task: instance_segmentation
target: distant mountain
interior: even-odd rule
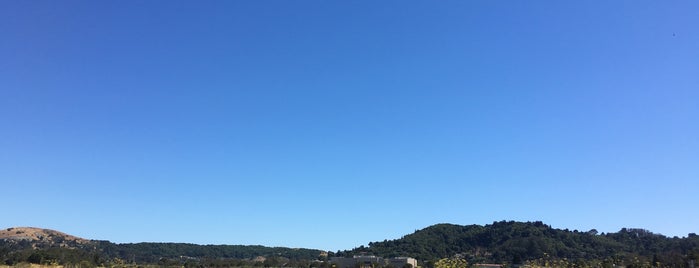
[[[692,234],[685,238],[670,238],[641,229],[631,229],[625,228],[616,233],[600,234],[595,230],[584,231],[555,229],[541,222],[526,222],[502,221],[485,226],[471,225],[438,224],[414,232],[399,239],[368,243],[369,247],[361,247],[338,253],[339,255],[370,254],[387,257],[400,256],[411,256],[424,261],[428,261],[454,257],[466,259],[471,263],[520,263],[550,259],[561,259],[584,262],[596,261],[601,263],[605,261],[617,264],[635,261],[651,263],[659,262],[668,264],[685,265],[692,259],[699,257],[699,236]]]

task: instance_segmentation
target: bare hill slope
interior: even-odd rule
[[[25,240],[33,243],[42,244],[50,246],[71,246],[88,244],[91,241],[81,238],[57,231],[53,230],[31,227],[15,227],[0,230],[0,239],[19,241]]]

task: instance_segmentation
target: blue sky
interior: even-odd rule
[[[83,237],[118,242],[164,241],[206,244],[255,244],[340,250],[398,237],[436,223],[486,224],[501,220],[542,221],[557,228],[610,232],[633,226],[672,236],[685,236],[699,227],[699,10],[697,1],[119,1],[5,1],[0,4],[0,181],[4,203],[0,226],[34,226],[55,229]]]

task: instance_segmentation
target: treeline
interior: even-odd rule
[[[19,263],[52,264],[70,266],[90,267],[105,266],[120,266],[136,264],[156,264],[162,266],[209,267],[278,267],[283,265],[289,267],[308,267],[317,264],[316,260],[322,256],[322,250],[295,248],[233,245],[201,245],[181,243],[147,243],[117,244],[106,241],[93,241],[87,244],[75,245],[75,247],[46,247],[42,244],[25,240],[6,240],[0,239],[0,260],[7,265],[14,265]]]
[[[674,237],[670,238],[641,229],[631,229],[625,228],[615,233],[600,234],[595,230],[584,231],[555,229],[541,222],[526,222],[500,221],[486,226],[474,225],[465,226],[448,224],[434,225],[396,240],[369,243],[369,247],[360,247],[337,254],[349,256],[363,253],[387,257],[402,256],[411,256],[423,261],[425,266],[432,268],[434,261],[445,258],[462,258],[471,263],[544,264],[558,262],[572,265],[599,266],[626,265],[624,266],[644,265],[651,267],[663,266],[674,267],[687,267],[690,261],[694,260],[699,266],[699,237],[693,233],[684,238]]]
[[[183,258],[210,259],[238,259],[242,260],[260,257],[281,257],[290,260],[315,260],[322,252],[321,250],[297,248],[275,247],[269,247],[257,245],[252,246],[234,245],[202,245],[182,243],[139,243],[117,244],[106,241],[100,241],[98,247],[101,254],[110,257],[116,257],[138,263],[153,263],[158,261],[162,258],[170,259]]]
[[[70,266],[91,267],[100,266],[105,263],[105,259],[101,257],[97,251],[84,248],[54,247],[40,247],[32,246],[31,242],[24,240],[19,241],[5,240],[0,239],[0,256],[1,264],[10,265],[14,265],[22,263],[28,263],[48,265],[59,265]]]
[[[369,243],[368,247],[361,247],[335,253],[312,249],[298,249],[279,247],[227,245],[202,245],[179,243],[151,243],[117,244],[106,241],[95,241],[58,246],[54,241],[0,240],[0,263],[11,265],[19,263],[57,264],[69,266],[92,267],[100,266],[123,267],[148,264],[162,266],[199,267],[304,267],[333,268],[327,259],[334,256],[348,256],[369,254],[387,258],[403,256],[417,258],[421,267],[438,268],[435,264],[444,259],[463,260],[455,263],[495,263],[512,265],[525,264],[532,266],[576,267],[604,267],[625,266],[630,268],[641,267],[689,267],[692,260],[699,267],[699,236],[692,234],[682,238],[659,235],[646,230],[626,228],[614,233],[599,233],[595,230],[584,231],[555,229],[541,222],[524,222],[502,221],[487,225],[466,225],[438,224],[419,230],[400,239]]]

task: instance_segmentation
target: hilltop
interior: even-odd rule
[[[471,225],[439,224],[430,226],[395,240],[385,240],[381,242],[371,242],[368,247],[360,247],[337,254],[348,256],[359,253],[390,257],[395,256],[411,256],[423,261],[432,261],[444,258],[458,258],[468,260],[469,263],[506,263],[517,264],[558,260],[576,261],[580,267],[587,263],[628,264],[632,262],[672,264],[678,266],[683,266],[690,260],[699,260],[699,236],[690,233],[686,238],[668,237],[638,228],[624,228],[614,233],[601,234],[594,230],[583,231],[563,229],[556,229],[539,221],[528,222],[502,221],[487,225]]]
[[[76,247],[82,245],[86,245],[90,243],[90,240],[78,237],[54,230],[31,227],[14,227],[0,230],[0,240],[12,241],[16,243],[23,241],[29,242],[33,248],[43,248],[56,246],[61,247]]]

